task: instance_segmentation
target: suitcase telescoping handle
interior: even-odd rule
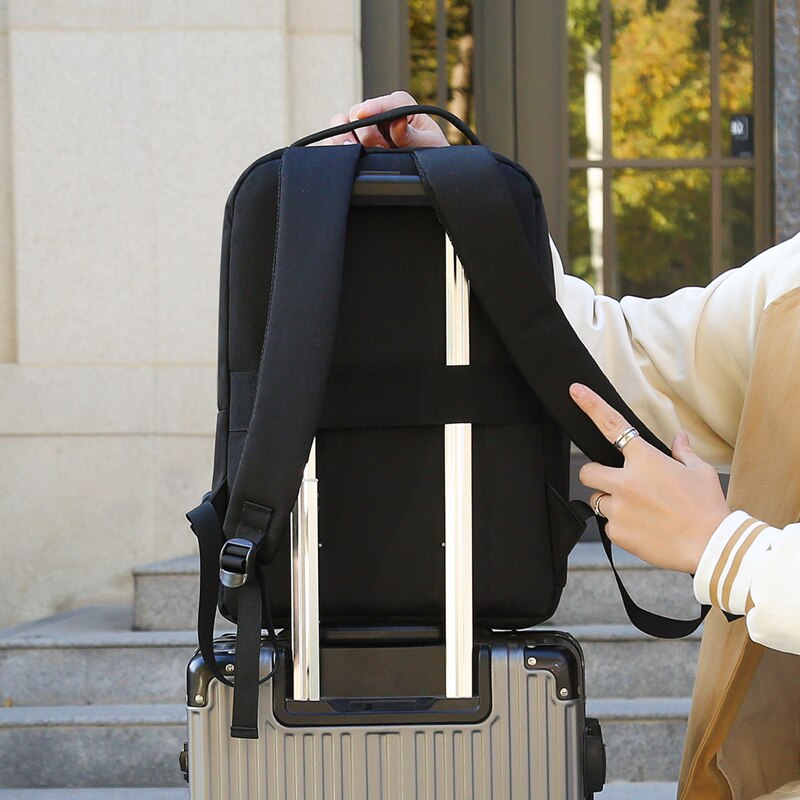
[[[292,563],[291,586],[291,630],[292,640],[294,700],[320,700],[320,656],[318,554],[318,484],[316,476],[316,440],[312,444],[291,521],[291,559]]]
[[[444,425],[445,503],[445,581],[446,697],[451,698],[472,697],[473,691],[472,523],[472,456],[470,423],[453,423]],[[320,671],[319,590],[318,575],[318,494],[316,472],[316,443],[313,443],[304,473],[291,524],[292,582],[292,640],[294,700],[320,700]],[[445,246],[446,292],[446,349],[448,366],[468,365],[470,361],[469,325],[469,283],[451,242],[446,236]]]
[[[476,134],[459,117],[445,109],[431,105],[418,104],[400,107],[378,114],[323,130],[299,139],[293,143],[292,147],[309,145],[340,134],[351,132],[357,129],[374,125],[381,126],[405,117],[421,114],[437,116],[445,120],[462,133],[471,144],[480,145],[481,143]]]

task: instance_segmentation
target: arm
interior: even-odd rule
[[[736,614],[745,614],[748,632],[753,641],[777,650],[800,655],[800,522],[778,530],[740,511],[729,512],[713,469],[693,452],[685,435],[677,435],[671,459],[638,437],[624,446],[624,466],[617,469],[590,462],[581,469],[580,478],[584,484],[596,490],[589,503],[607,519],[606,532],[613,542],[656,566],[695,574],[694,585],[697,600]],[[570,389],[573,399],[612,443],[629,426],[627,421],[594,392],[575,383]]]
[[[744,511],[735,511],[722,522],[711,537],[698,565],[694,580],[695,593],[700,603],[709,603],[735,614],[744,614],[750,638],[763,646],[800,655],[800,523],[793,523],[782,529],[772,527],[750,517]]]
[[[573,276],[565,275],[557,251],[553,248],[556,295],[573,327],[625,400],[658,436],[668,442],[679,429],[688,431],[695,451],[703,458],[722,468],[729,466],[737,434],[757,331],[764,308],[773,300],[800,283],[800,235],[763,253],[744,266],[728,271],[703,288],[687,287],[662,298],[648,299],[626,297],[621,300],[596,295],[590,285]]]

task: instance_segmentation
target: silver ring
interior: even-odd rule
[[[614,447],[620,451],[633,439],[640,436],[639,432],[633,427],[629,427],[614,441]]]
[[[605,518],[600,509],[600,502],[604,497],[609,496],[609,493],[603,492],[598,495],[593,505],[593,510],[596,516],[603,517]]]

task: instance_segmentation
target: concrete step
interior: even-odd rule
[[[182,779],[177,767],[177,758],[186,735],[184,705],[151,705],[147,706],[97,706],[0,709],[0,786],[11,788],[146,787],[180,787]],[[689,704],[688,698],[590,700],[587,713],[600,719],[607,747],[609,781],[676,781]]]
[[[131,630],[133,615],[132,608],[114,606],[83,609],[25,625],[0,633],[0,705],[24,706],[153,703],[182,703],[185,697],[185,667],[196,649],[196,634],[191,631],[156,632],[136,632]]]
[[[190,790],[186,789],[95,788],[91,789],[0,789],[0,800],[188,800]],[[603,792],[595,795],[596,800],[674,800],[677,788],[676,784],[668,783],[614,783],[606,786]]]
[[[184,705],[140,705],[56,707],[36,708],[0,708],[0,786],[11,788],[170,787],[183,788],[185,784],[178,767],[178,755],[186,738],[186,714]]]
[[[129,607],[100,607],[79,610],[0,633],[0,705],[18,706],[183,703],[185,696],[184,670],[197,645],[193,631],[130,631],[132,613]],[[691,693],[699,643],[699,634],[684,640],[655,640],[626,625],[559,626],[571,632],[581,642],[586,658],[586,688],[588,697],[687,696]]]
[[[199,560],[196,554],[137,567],[133,571],[135,595],[134,606],[134,627],[138,630],[191,630],[196,628],[199,579]]]
[[[189,788],[113,788],[103,787],[101,788],[90,788],[68,789],[62,788],[40,789],[0,789],[0,800],[189,800]]]
[[[198,580],[198,560],[195,555],[138,567],[134,570],[135,592],[135,627],[139,630],[169,630],[192,629],[196,626]],[[558,610],[553,619],[553,623],[608,624],[626,623],[628,619],[600,542],[586,542],[577,545],[570,557],[568,581]],[[626,587],[637,603],[659,613],[680,618],[696,617],[700,610],[693,595],[691,580],[688,576],[655,568],[617,549],[615,560]]]
[[[700,631],[683,639],[671,640],[653,639],[629,625],[573,625],[553,626],[549,624],[541,627],[568,631],[577,638],[584,652],[586,677],[586,694],[588,698],[689,697],[693,688],[700,643]]]
[[[690,702],[690,698],[623,698],[590,700],[587,704],[587,715],[600,720],[607,749],[607,781],[612,782],[617,781],[640,782],[672,782],[678,779],[683,743],[685,736]]]
[[[607,784],[601,793],[595,795],[596,800],[675,800],[677,793],[677,783],[654,782],[644,783],[618,782]]]
[[[552,623],[560,626],[565,622],[588,624],[608,624],[627,623],[628,619],[612,572],[601,544],[597,542],[577,544],[570,556],[567,584]],[[656,568],[614,547],[615,564],[626,588],[635,602],[645,608],[666,616],[690,619],[698,616],[700,608],[694,596],[691,578],[687,575]]]

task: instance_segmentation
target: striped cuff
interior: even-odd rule
[[[735,511],[723,520],[709,541],[702,556],[694,578],[694,591],[699,602],[716,606],[725,611],[736,614],[744,614],[753,607],[749,595],[753,571],[761,556],[771,545],[779,530],[753,518],[742,511]]]

